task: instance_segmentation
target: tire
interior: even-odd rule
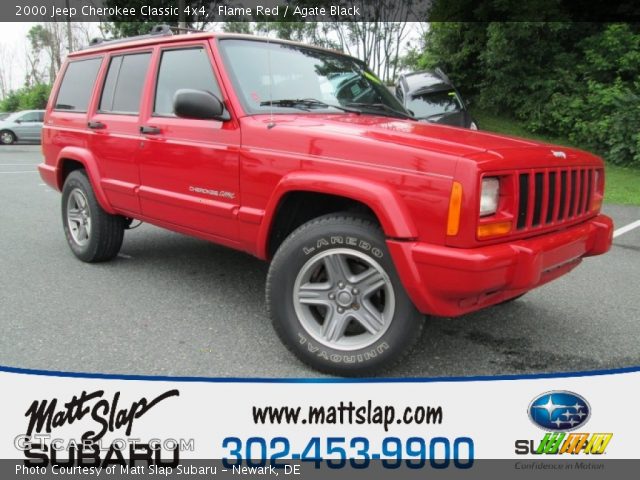
[[[419,339],[424,320],[407,295],[398,277],[380,227],[369,219],[344,213],[328,215],[312,220],[295,230],[280,246],[270,266],[266,287],[267,304],[275,330],[282,341],[304,363],[321,372],[344,376],[368,375],[393,366]]]
[[[116,256],[120,250],[123,241],[125,222],[124,217],[109,214],[103,210],[97,201],[89,180],[84,170],[75,170],[69,174],[64,184],[62,194],[62,218],[65,235],[68,243],[75,256],[84,262],[93,263],[110,260]]]
[[[17,139],[16,135],[12,132],[8,130],[4,130],[0,132],[0,143],[4,145],[10,145],[16,142],[18,140]]]

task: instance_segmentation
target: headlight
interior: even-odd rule
[[[482,180],[481,196],[480,203],[480,216],[487,216],[496,213],[498,205],[499,195],[499,179],[494,177],[489,177]]]

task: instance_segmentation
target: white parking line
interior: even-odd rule
[[[637,220],[627,225],[622,227],[615,230],[613,234],[613,238],[615,238],[639,227],[640,227],[640,220]]]
[[[30,170],[26,171],[10,171],[0,172],[0,176],[2,174],[12,174],[31,173],[38,173],[38,171],[36,170]]]

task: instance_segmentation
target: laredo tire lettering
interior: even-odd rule
[[[368,241],[352,237],[347,237],[332,235],[334,236],[319,238],[314,245],[308,245],[301,247],[305,255],[309,255],[316,252],[321,248],[336,245],[347,245],[356,247],[375,256],[377,258],[382,258],[384,254],[382,250],[374,246],[370,243]]]

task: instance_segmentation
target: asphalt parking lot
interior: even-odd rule
[[[36,369],[148,375],[259,377],[318,377],[286,350],[272,330],[263,300],[267,265],[248,255],[147,225],[127,232],[120,257],[108,264],[88,265],[76,260],[65,243],[60,220],[59,194],[43,184],[35,169],[41,158],[40,146],[0,146],[0,365]],[[417,377],[491,375],[605,369],[640,365],[640,227],[616,238],[610,254],[588,259],[569,275],[528,294],[516,302],[454,319],[429,319],[417,348],[400,366],[384,375]],[[606,205],[604,211],[613,217],[618,228],[640,219],[640,208]]]

